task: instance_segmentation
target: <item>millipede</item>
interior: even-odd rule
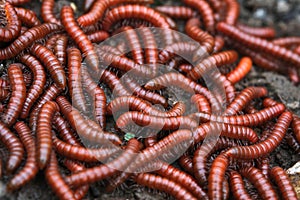
[[[105,164],[84,170],[66,177],[66,182],[70,185],[74,186],[75,187],[83,184],[92,183],[103,179],[112,176],[116,171],[117,170],[124,170],[126,167],[131,161],[138,151],[140,146],[138,141],[134,139],[130,139],[132,140],[129,140],[125,150],[123,151],[122,152],[120,156],[110,162],[108,162]]]
[[[189,19],[193,17],[196,17],[197,13],[196,11],[188,7],[184,6],[156,6],[155,9],[173,18],[182,19]]]
[[[35,13],[35,12],[32,11],[24,8],[16,7],[14,8],[18,17],[21,21],[24,24],[29,27],[32,27],[37,26],[41,24],[40,20],[38,19]]]
[[[246,177],[255,187],[257,189],[258,193],[262,198],[267,199],[265,198],[274,199],[278,199],[278,197],[273,187],[272,186],[270,181],[264,176],[260,170],[254,167],[250,167],[248,168],[243,168],[238,172],[240,172],[242,176]]]
[[[215,31],[215,20],[213,15],[213,11],[211,7],[207,2],[203,0],[199,1],[195,0],[184,0],[184,3],[187,5],[192,7],[198,11],[202,17],[203,19],[204,25],[207,31],[211,33],[214,33]]]
[[[58,163],[55,152],[52,149],[49,161],[49,163],[46,167],[45,172],[45,177],[47,182],[50,186],[54,192],[60,199],[67,200],[75,200],[74,193],[67,184],[64,180],[62,176],[59,171],[58,164]]]
[[[297,199],[297,183],[289,179],[292,164],[298,162],[300,149],[300,120],[297,101],[297,86],[300,82],[300,37],[285,33],[294,29],[294,1],[285,1],[286,8],[275,13],[265,12],[282,6],[281,2],[274,2],[273,7],[260,4],[254,1],[241,3],[237,0],[189,0],[164,2],[155,0],[116,0],[54,1],[8,0],[0,3],[0,188],[0,199],[15,198],[29,199],[38,197],[63,199],[144,198],[199,199]],[[244,18],[252,13],[256,16],[254,20]],[[271,23],[274,27],[258,26]],[[281,74],[278,78],[275,73]]]
[[[31,48],[31,53],[39,59],[44,65],[47,69],[51,75],[51,76],[57,85],[57,86],[62,88],[63,89],[65,88],[67,84],[65,72],[62,65],[61,64],[58,59],[53,53],[52,51],[51,51],[47,48],[39,44],[34,44]]]
[[[35,140],[31,133],[31,131],[29,127],[23,122],[17,122],[14,127],[18,134],[21,140],[21,141],[25,148],[27,154],[27,158],[25,166],[9,181],[7,185],[7,189],[8,191],[12,191],[18,189],[27,183],[35,177],[39,169],[38,168],[36,159],[36,155]]]
[[[294,188],[291,183],[289,178],[285,171],[280,167],[276,166],[278,167],[273,167],[270,171],[270,175],[271,177],[277,185],[278,186],[281,193],[282,198],[285,199],[295,200],[298,199],[297,196],[296,192]]]
[[[97,73],[99,72],[98,65],[99,67],[99,59],[97,54],[93,45],[81,28],[78,25],[75,19],[73,10],[72,8],[68,6],[64,6],[61,11],[61,18],[62,24],[70,37],[74,40],[83,54],[86,59],[88,66],[92,68],[91,69]]]
[[[30,114],[29,121],[29,125],[33,131],[34,133],[36,130],[37,123],[38,117],[38,115],[42,106],[47,102],[55,99],[62,91],[63,90],[54,84],[53,84],[51,85],[50,85],[39,99],[37,103],[32,109],[31,113]]]
[[[61,21],[55,17],[54,10],[55,4],[55,0],[44,0],[46,1],[42,1],[41,8],[41,16],[44,22],[48,23],[52,23],[61,25]]]
[[[0,49],[0,60],[8,59],[12,58],[16,56],[35,41],[43,38],[50,33],[61,30],[61,26],[60,26],[56,24],[49,23],[45,23],[31,28],[26,31],[22,34],[5,48]]]
[[[123,114],[118,118],[116,122],[116,126],[121,129],[125,128],[133,123],[137,124],[137,125],[150,127],[154,129],[170,130],[174,130],[179,128],[183,129],[184,128],[192,128],[197,127],[198,123],[191,118],[190,117],[178,116],[166,118],[165,117],[153,116],[141,113],[141,112],[134,111],[130,111]]]
[[[6,164],[6,170],[9,172],[13,172],[21,163],[24,153],[24,149],[22,144],[18,137],[16,137],[14,133],[10,132],[12,131],[6,127],[6,125],[1,122],[0,123],[0,139],[3,144],[8,148],[9,152],[9,156],[8,160]]]
[[[55,113],[59,111],[59,106],[53,101],[48,101],[42,106],[38,116],[37,125],[37,131],[36,129],[37,137],[36,141],[37,147],[37,162],[40,169],[44,169],[49,161],[51,155],[52,143],[51,137],[52,133],[51,128],[52,130],[52,119]]]
[[[139,174],[134,178],[137,183],[151,188],[161,190],[166,192],[170,194],[176,198],[177,199],[186,199],[194,200],[198,199],[194,196],[188,191],[177,183],[170,180],[166,178],[163,178],[159,176],[151,174],[146,173],[143,173]]]
[[[110,7],[114,6],[118,4],[127,3],[140,3],[149,4],[153,3],[153,0],[120,0],[112,1],[107,0],[103,1],[97,1],[94,3],[92,5],[88,13],[85,14],[79,17],[77,20],[79,24],[79,25],[84,26],[92,25],[93,24],[102,18],[104,14],[106,9]]]
[[[185,30],[188,35],[193,39],[200,43],[201,47],[201,49],[205,52],[210,53],[212,52],[215,45],[215,42],[213,36],[204,31],[200,28],[200,22],[198,18],[192,18],[190,19],[189,19],[185,27]]]
[[[7,20],[7,24],[5,28],[1,28],[0,37],[0,41],[4,42],[8,42],[11,41],[16,38],[20,34],[21,28],[21,21],[20,21],[16,12],[13,6],[8,2],[6,2],[4,8],[6,15]]]
[[[39,97],[43,92],[44,87],[46,83],[46,74],[42,65],[35,57],[29,54],[24,55],[20,57],[20,62],[21,62],[29,68],[30,68],[34,75],[34,80],[30,89],[28,90],[24,104],[20,117],[24,119],[25,118],[29,115],[30,110],[34,103]]]
[[[8,126],[12,126],[14,124],[21,113],[26,97],[26,88],[21,68],[21,64],[19,63],[14,63],[16,64],[11,64],[8,68],[8,74],[10,85],[11,85],[12,93],[8,103],[6,111],[2,114],[1,118],[2,122],[8,125]]]
[[[68,62],[68,74],[69,72],[68,79],[68,85],[69,91],[72,101],[73,106],[85,113],[86,113],[88,108],[87,107],[85,98],[83,92],[82,80],[81,65],[82,60],[81,53],[77,48],[70,48],[67,50]]]

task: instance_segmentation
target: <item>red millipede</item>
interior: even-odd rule
[[[259,195],[262,199],[274,199],[274,200],[278,199],[277,195],[269,180],[264,176],[260,170],[254,167],[250,167],[246,168],[242,168],[239,172],[242,173],[240,174],[249,180],[254,186],[257,190]]]
[[[193,177],[178,169],[166,163],[162,163],[158,166],[160,166],[160,169],[154,172],[176,183],[178,183],[186,189],[193,195],[197,198],[202,199],[208,199],[206,192],[199,186]]]
[[[20,19],[22,23],[29,27],[32,27],[40,25],[41,23],[34,12],[31,10],[23,8],[18,8],[16,7],[14,8],[17,14],[19,19]]]
[[[252,200],[251,196],[248,193],[245,187],[242,176],[237,172],[236,171],[232,171],[231,170],[229,179],[230,181],[230,186],[232,194],[235,199]]]
[[[158,90],[163,88],[168,87],[174,86],[179,87],[185,91],[189,92],[190,93],[196,93],[201,94],[207,98],[210,102],[212,108],[218,110],[218,105],[219,103],[212,95],[208,89],[193,81],[183,75],[178,73],[171,72],[162,75],[151,80],[147,82],[144,86],[146,89],[153,90]]]
[[[298,45],[294,50],[295,53],[299,55],[300,55],[300,45]]]
[[[148,21],[152,24],[157,27],[164,28],[169,28],[171,27],[166,18],[152,8],[141,5],[132,5],[128,5],[120,6],[112,9],[112,10],[107,13],[103,21],[103,29],[106,31],[110,30],[111,27],[114,23],[123,19],[127,19],[134,18],[140,19]]]
[[[223,182],[225,178],[225,173],[229,164],[229,159],[226,154],[220,154],[213,162],[211,167],[208,179],[208,193],[209,199],[220,200],[224,199],[223,198]]]
[[[127,44],[129,52],[131,52],[132,56],[132,57],[134,61],[135,62],[139,64],[143,64],[144,63],[144,59],[143,52],[139,38],[136,31],[131,27],[129,26],[124,26],[126,27],[122,27],[122,32],[124,31],[123,35],[124,34],[125,34],[128,44]]]
[[[240,61],[238,65],[232,71],[227,74],[226,73],[226,78],[233,84],[235,84],[242,80],[250,71],[252,67],[252,62],[251,58],[247,57],[243,57]]]
[[[95,124],[97,125],[96,127],[92,127],[75,108],[73,108],[66,98],[61,96],[56,98],[56,102],[58,103],[61,110],[64,116],[66,117],[70,124],[74,131],[75,129],[79,135],[83,137],[88,139],[88,140],[96,143],[105,144],[113,143],[117,145],[121,144],[121,142],[118,136],[112,133],[108,132],[104,132],[99,125]]]
[[[290,112],[284,111],[286,112],[282,113],[274,127],[274,128],[271,135],[265,140],[253,145],[247,146],[234,147],[230,149],[226,152],[226,154],[233,158],[238,159],[253,159],[265,156],[267,155],[275,149],[280,143],[284,137],[289,126],[292,120],[292,115]]]
[[[199,19],[197,18],[192,18],[187,21],[185,28],[185,32],[193,39],[200,43],[201,47],[201,50],[205,51],[203,52],[208,54],[212,52],[215,45],[215,42],[213,36],[208,33],[207,32],[202,30],[200,27],[201,24]]]
[[[30,50],[33,55],[35,56],[42,62],[49,72],[52,78],[57,85],[57,86],[62,88],[63,89],[65,88],[67,83],[66,78],[65,72],[62,66],[57,58],[52,52],[52,51],[45,47],[39,44],[34,44],[31,48]]]
[[[270,175],[278,187],[281,193],[281,197],[284,199],[291,200],[298,200],[296,192],[288,176],[284,170],[280,167],[273,167],[270,171]]]
[[[53,33],[60,30],[61,26],[54,24],[48,23],[44,23],[44,24],[37,26],[34,27],[28,30],[22,34],[16,39],[8,46],[2,49],[0,49],[0,60],[3,60],[12,58],[16,56],[35,41],[45,37],[48,33]]]
[[[53,191],[59,199],[66,200],[75,200],[74,193],[66,183],[61,175],[59,171],[58,164],[55,152],[52,149],[51,153],[49,163],[46,167],[45,172],[45,177],[47,182],[50,186]]]
[[[197,127],[198,123],[192,119],[188,117],[184,116],[170,117],[167,118],[163,117],[153,116],[141,113],[141,112],[134,111],[130,111],[123,114],[118,118],[116,122],[116,126],[121,129],[125,128],[129,125],[136,124],[142,126],[146,126],[153,129],[172,130],[174,130],[180,128],[185,128],[190,129],[194,127]]]
[[[263,87],[247,87],[241,91],[226,109],[224,113],[224,114],[229,115],[235,115],[239,112],[243,110],[251,101],[257,98],[263,97],[267,95],[268,93],[267,89]]]
[[[35,13],[31,10],[24,8],[19,8],[15,7],[15,10],[18,16],[18,17],[22,23],[28,27],[32,27],[37,26],[41,24],[40,20],[38,19]]]
[[[120,171],[126,169],[127,165],[135,158],[140,148],[140,142],[135,139],[130,139],[127,145],[125,150],[115,159],[102,165],[93,167],[71,175],[67,177],[66,178],[66,182],[73,187],[96,182],[112,176],[118,171]]]
[[[10,92],[9,93],[10,86],[9,81],[7,79],[1,78],[0,79],[0,101],[4,100],[8,97]]]
[[[8,70],[8,75],[12,93],[11,94],[7,107],[6,111],[2,114],[1,119],[3,123],[10,127],[14,124],[21,113],[25,100],[26,96],[26,88],[21,68],[21,64],[17,63],[9,65]]]
[[[156,39],[153,33],[153,30],[150,29],[145,27],[146,28],[139,29],[138,31],[140,35],[143,42],[143,46],[145,55],[145,62],[148,64],[156,64],[158,61],[158,48],[156,43]],[[156,67],[158,66],[154,66],[152,67]]]
[[[167,117],[182,116],[185,110],[185,105],[183,102],[179,102],[175,104],[173,108],[170,110],[165,112],[157,109],[154,107],[148,102],[138,97],[132,96],[122,96],[124,97],[119,97],[111,101],[107,106],[107,114],[110,115],[123,110],[127,111],[130,110],[142,112],[153,116]]]
[[[277,105],[263,109],[256,113],[236,116],[221,116],[211,115],[204,113],[196,113],[195,116],[196,117],[200,119],[200,121],[210,121],[214,122],[230,124],[234,125],[251,126],[256,126],[260,124],[262,124],[279,115],[284,112],[285,108],[284,104],[277,104]]]
[[[85,169],[84,165],[80,163],[78,163],[68,159],[64,159],[64,161],[63,163],[71,172],[76,173]],[[89,189],[89,185],[84,185],[79,187],[74,191],[74,195],[75,199],[82,199],[87,193]]]
[[[191,102],[195,104],[196,107],[198,112],[201,112],[211,114],[211,108],[209,103],[207,99],[207,98],[200,94],[196,94],[191,97]]]
[[[15,5],[19,5],[24,4],[30,2],[30,0],[7,0],[7,2],[8,2],[15,6]]]
[[[61,10],[61,20],[64,27],[69,36],[73,39],[86,58],[86,61],[88,65],[94,72],[99,73],[99,59],[97,54],[93,45],[81,28],[78,25],[76,21],[74,15],[73,10],[72,8],[68,6],[64,6]]]
[[[262,52],[259,52],[252,50],[251,49],[241,45],[239,43],[235,42],[234,43],[232,39],[229,39],[227,40],[231,46],[232,47],[236,49],[241,53],[244,55],[248,56],[252,59],[255,64],[267,70],[276,71],[283,74],[287,74],[286,71],[286,69],[281,66],[277,61],[279,60],[274,58],[274,57]],[[276,63],[275,61],[276,59]]]
[[[197,53],[196,51],[198,47],[197,45],[190,42],[178,42],[174,43],[165,47],[164,48],[159,54],[159,59],[161,63],[165,63],[171,60],[174,56],[179,55],[182,57],[190,57],[191,55],[192,54]]]
[[[231,25],[226,24],[222,22],[219,22],[217,26],[217,30],[221,32],[227,36],[234,39],[235,41],[240,42],[245,45],[249,48],[254,50],[259,49],[260,51],[268,53],[274,56],[282,59],[290,63],[294,63],[295,67],[300,68],[300,55],[298,55],[291,51],[285,48],[278,45],[274,45],[273,43],[263,39],[253,36],[250,35],[241,31],[235,27]]]
[[[178,70],[179,72],[187,74],[193,67],[191,64],[180,64],[180,67],[179,65]]]
[[[53,51],[54,47],[55,44],[57,39],[61,36],[63,35],[61,34],[54,34],[50,36],[49,37],[45,43],[45,44],[44,46],[48,48],[48,49]]]
[[[197,198],[191,194],[188,190],[180,185],[174,181],[155,175],[147,173],[143,173],[136,175],[134,179],[139,185],[142,185],[150,188],[155,189],[166,192],[167,193],[171,195],[177,199],[183,199],[196,200]]]
[[[287,74],[290,79],[293,83],[297,85],[300,81],[300,77],[298,73],[298,69],[297,68],[289,67],[287,69]]]
[[[300,45],[300,37],[292,36],[291,37],[287,37],[277,38],[273,40],[272,39],[272,43],[276,45],[288,47],[294,45]]]
[[[188,77],[189,77],[193,80],[197,80],[203,76],[215,67],[219,67],[223,65],[230,64],[234,63],[238,58],[238,55],[236,51],[228,50],[230,51],[225,51],[218,53],[212,55],[202,61],[198,64],[188,73]]]
[[[54,84],[50,86],[49,86],[44,93],[39,99],[35,106],[33,108],[30,114],[29,123],[30,127],[35,134],[37,124],[38,116],[39,113],[42,106],[47,102],[55,99],[62,91],[62,89],[58,87]]]
[[[167,107],[168,105],[168,103],[165,97],[152,91],[147,90],[139,84],[132,78],[128,77],[124,78],[122,78],[122,83],[127,86],[126,89],[127,89],[129,93],[128,95],[124,95],[122,96],[127,96],[134,95],[138,97],[148,101],[152,103],[153,104],[159,104],[163,106],[163,107]],[[114,92],[115,94],[115,89]]]
[[[76,146],[81,146],[81,144],[78,140],[77,136],[74,134],[76,134],[71,128],[68,123],[60,114],[56,114],[53,119],[53,123],[57,131],[60,138],[65,141],[69,144]]]
[[[103,29],[106,31],[110,30],[111,26],[116,22],[125,19],[135,18],[140,19],[147,21],[148,21],[156,27],[163,28],[162,36],[164,40],[163,40],[166,44],[170,44],[174,41],[172,37],[170,37],[171,32],[167,29],[172,29],[172,23],[171,25],[165,16],[164,16],[160,13],[149,7],[144,6],[140,5],[123,5],[125,6],[120,6],[112,9],[112,10],[107,13],[103,21]]]
[[[101,42],[105,40],[110,36],[108,32],[101,30],[99,31],[98,31],[91,33],[87,34],[88,39],[93,43],[97,43]]]
[[[99,148],[95,149],[72,145],[64,142],[59,139],[55,136],[53,134],[52,139],[52,143],[57,153],[65,157],[75,160],[87,162],[102,162],[117,152],[120,149],[116,148],[112,149],[108,148]]]
[[[212,52],[216,53],[222,50],[225,44],[224,38],[222,36],[218,35],[216,35],[214,39],[215,40],[214,51]]]
[[[225,0],[226,7],[225,20],[224,19],[225,23],[232,25],[235,25],[238,19],[240,10],[239,3],[235,0]]]
[[[108,8],[119,4],[126,3],[138,3],[149,4],[153,3],[153,0],[116,0],[112,1],[108,0],[104,0],[102,1],[95,1],[91,7],[90,11],[87,13],[79,17],[77,20],[80,26],[88,26],[93,24],[100,20],[103,16],[105,12]]]
[[[243,140],[247,140],[252,143],[254,143],[258,141],[258,137],[255,131],[248,127],[234,125],[230,124],[222,123],[215,123],[209,122],[211,123],[206,123],[202,124],[193,130],[194,142],[196,144],[202,141],[207,135],[211,135],[216,136],[214,135],[220,136],[218,135],[223,136],[231,138]]]
[[[36,155],[35,140],[33,136],[32,135],[31,131],[27,125],[23,122],[17,122],[14,127],[18,134],[25,148],[27,154],[27,158],[25,166],[7,183],[7,187],[8,191],[13,191],[18,189],[23,186],[34,178],[38,172],[38,167],[36,159]]]
[[[200,14],[203,20],[205,28],[209,33],[214,33],[215,29],[215,22],[212,8],[210,6],[207,1],[201,0],[184,0],[183,2],[189,6],[190,6],[197,10]]]
[[[20,115],[20,118],[25,119],[28,115],[30,111],[30,110],[34,103],[39,97],[43,92],[45,84],[46,84],[46,74],[44,69],[42,65],[35,57],[30,55],[31,54],[26,54],[22,56],[21,56],[19,60],[25,65],[30,68],[34,75],[34,80],[30,89],[28,90],[22,111]]]
[[[158,142],[157,137],[158,136],[153,136],[145,138],[143,144],[144,142],[145,147],[149,147],[152,146]]]
[[[285,139],[286,141],[290,148],[291,147],[296,153],[300,153],[300,145],[297,141],[292,134],[287,134],[289,135],[286,135]]]
[[[149,68],[146,66],[137,64],[132,60],[126,57],[106,52],[101,49],[97,49],[97,55],[103,59],[103,64],[106,65],[111,65],[116,68],[122,71],[128,72],[129,71],[133,74],[138,76],[147,77],[152,77],[156,74],[152,72],[155,70]]]
[[[105,70],[100,73],[101,74],[98,80],[102,81],[108,85],[108,86],[114,94],[114,95],[119,96],[130,96],[131,94],[127,89],[121,82],[116,74],[110,71],[106,70]]]
[[[263,106],[265,107],[269,107],[273,106],[277,104],[278,104],[280,103],[276,101],[271,98],[268,97],[264,99],[263,102]]]
[[[143,168],[142,167],[151,162],[155,161],[155,159],[158,159],[165,160],[162,156],[170,151],[170,150],[178,147],[178,145],[190,145],[192,142],[192,132],[186,129],[182,129],[174,132],[173,132],[156,143],[152,146],[146,148],[138,154],[137,154],[136,158],[133,163],[126,168],[125,172],[123,172],[120,176],[125,176],[133,172],[136,172],[136,170],[143,170]]]
[[[52,134],[52,120],[55,113],[59,111],[59,107],[56,103],[52,101],[48,101],[42,106],[38,116],[37,127],[37,132],[36,130],[37,136],[37,162],[40,169],[44,169],[48,163],[50,158],[52,146],[52,142],[51,138]]]
[[[230,147],[236,146],[238,145],[236,141],[229,139],[230,138],[219,137],[217,141],[213,139],[207,141],[203,144],[195,151],[193,159],[193,170],[195,178],[196,178],[199,185],[203,186],[207,185],[207,180],[208,170],[206,166],[206,164],[208,157],[218,150],[223,149]]]
[[[21,21],[20,21],[16,12],[13,6],[8,2],[6,2],[4,6],[5,13],[7,21],[7,25],[5,27],[1,27],[0,30],[0,41],[4,42],[8,42],[13,40],[17,37],[19,36],[21,29]]]
[[[68,78],[68,87],[72,102],[73,106],[78,109],[84,113],[86,113],[88,109],[87,107],[85,98],[83,93],[82,78],[82,72],[81,70],[82,66],[81,64],[82,60],[81,53],[78,49],[74,47],[75,48],[68,48],[67,52],[68,58],[68,73],[69,71]]]
[[[293,116],[292,127],[295,138],[300,145],[300,119],[297,115],[293,114]]]
[[[270,160],[268,157],[263,157],[256,160],[256,162],[257,168],[261,170],[262,171],[262,175],[263,173],[267,179],[269,176]]]
[[[162,13],[163,13],[171,17],[171,18],[182,19],[189,19],[197,16],[197,12],[190,8],[185,6],[158,6],[154,8]]]
[[[10,131],[6,126],[6,125],[1,122],[0,123],[0,139],[3,144],[8,148],[9,152],[9,156],[8,160],[6,164],[6,169],[8,173],[10,173],[14,171],[21,163],[24,153],[23,145],[22,144],[18,137],[14,136],[16,135]]]
[[[105,93],[102,88],[99,87],[93,80],[85,67],[82,67],[82,76],[84,80],[83,82],[85,88],[89,94],[92,98],[93,108],[93,113],[95,121],[98,122],[98,123],[102,129],[105,129],[106,127],[106,101],[107,101]]]
[[[276,34],[274,29],[269,27],[254,27],[248,26],[244,24],[240,23],[237,23],[237,28],[238,28],[242,31],[251,35],[262,38],[271,39],[275,37],[275,33]],[[271,41],[275,44],[277,43],[273,41]],[[276,44],[279,45],[281,44]]]
[[[67,55],[67,51],[68,39],[66,35],[62,35],[58,37],[54,45],[53,51],[54,49],[54,53],[61,65],[64,67],[66,66]]]
[[[44,0],[42,1],[41,10],[41,16],[44,22],[47,23],[52,23],[56,24],[61,25],[61,21],[55,17],[54,10],[55,4],[55,0]]]
[[[178,161],[181,167],[190,174],[192,175],[194,174],[193,167],[192,158],[188,155],[182,155],[179,159]]]

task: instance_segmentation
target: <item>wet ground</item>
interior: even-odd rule
[[[241,15],[240,20],[247,24],[255,26],[273,26],[276,28],[278,36],[294,35],[300,35],[300,0],[240,0],[241,4]],[[255,67],[254,68],[251,73],[237,87],[241,89],[247,86],[263,86],[267,87],[270,95],[273,99],[279,100],[286,104],[291,110],[300,115],[300,87],[292,85],[287,78],[272,72],[267,72]],[[143,188],[133,184],[129,184],[116,191],[112,194],[103,194],[101,182],[92,186],[88,196],[86,199],[111,199],[118,200],[133,199],[146,200],[171,199],[166,194]],[[43,173],[40,172],[35,180],[28,184],[19,191],[1,198],[1,200],[34,200],[39,199],[48,200],[57,199],[45,182]],[[285,169],[288,169],[300,160],[300,156],[294,152],[283,142],[281,146],[274,151],[271,155],[271,166],[279,165]],[[36,12],[39,12],[39,8],[35,8]],[[160,4],[165,1],[157,1]],[[34,3],[29,7],[34,7]]]

